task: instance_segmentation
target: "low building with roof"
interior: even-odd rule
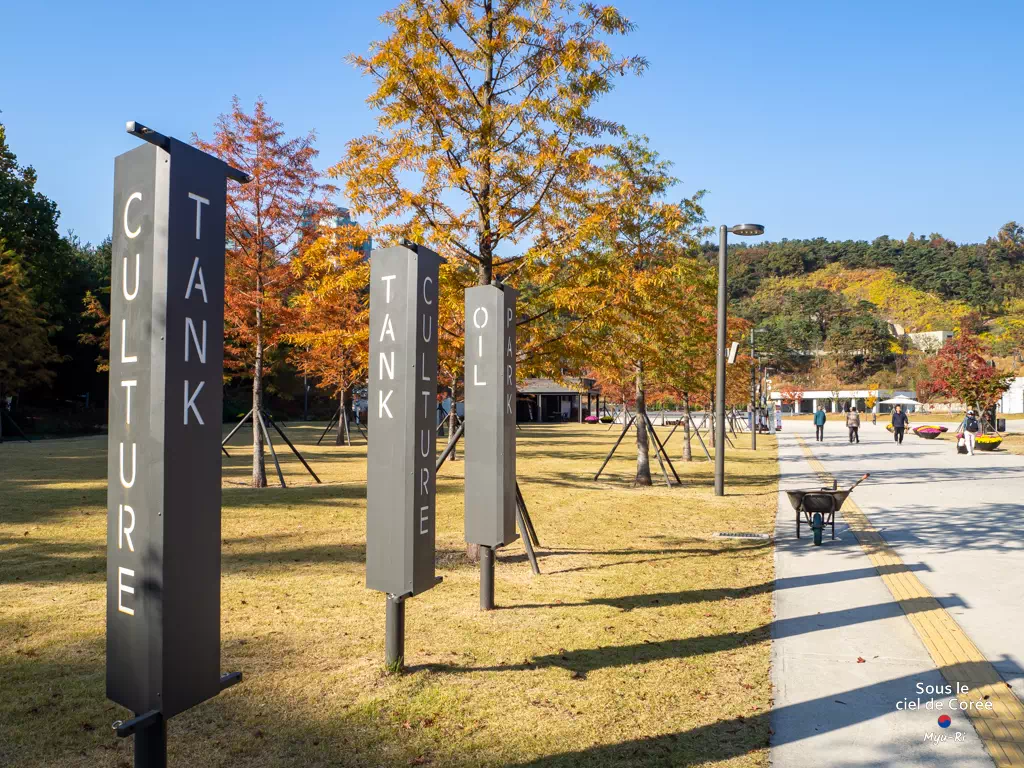
[[[517,422],[581,422],[590,414],[599,415],[601,391],[595,385],[595,379],[568,377],[561,383],[549,378],[528,378],[521,381],[518,386],[517,407]]]

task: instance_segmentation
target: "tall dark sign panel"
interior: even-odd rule
[[[493,548],[511,543],[518,538],[516,530],[516,292],[513,288],[488,285],[469,288],[465,293],[465,534],[467,542]]]
[[[220,648],[221,440],[226,173],[233,171],[217,158],[138,126],[149,142],[116,158],[111,292],[108,469],[107,603],[107,697],[137,713],[158,711],[165,720],[221,691]]]
[[[367,587],[400,597],[418,594],[434,586],[435,520],[435,480],[437,364],[438,273],[442,258],[425,247],[396,246],[373,251],[371,258],[369,379],[368,386],[369,435],[367,509]]]

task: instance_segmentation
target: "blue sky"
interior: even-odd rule
[[[654,147],[675,163],[683,194],[707,188],[706,205],[712,224],[752,221],[766,224],[766,237],[855,239],[939,232],[959,242],[983,240],[1009,219],[1024,220],[1024,102],[1019,95],[1024,69],[1018,34],[1024,23],[1024,3],[928,1],[766,2],[619,0],[619,8],[638,25],[634,34],[615,43],[620,52],[646,55],[651,65],[644,77],[625,79],[597,110],[650,137]],[[61,227],[95,243],[111,230],[113,157],[138,143],[124,132],[124,121],[134,119],[185,140],[194,130],[206,136],[235,93],[248,105],[260,94],[290,133],[317,130],[323,168],[337,162],[348,139],[374,129],[373,116],[363,103],[371,87],[342,58],[384,35],[376,17],[398,1],[215,2],[136,3],[0,0],[5,35],[0,52],[0,116],[19,160],[37,167],[40,188],[62,209]]]

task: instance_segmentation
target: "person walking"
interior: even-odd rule
[[[851,444],[855,442],[859,444],[859,438],[860,416],[855,406],[851,408],[846,417],[846,422],[849,432],[849,441]]]
[[[901,445],[903,441],[905,430],[910,423],[907,414],[904,413],[901,405],[896,405],[892,415],[892,422],[895,442]]]
[[[974,456],[977,436],[980,427],[974,409],[969,409],[965,417],[963,427],[963,432],[967,449],[969,455]]]
[[[814,422],[816,429],[816,441],[823,441],[823,431],[826,420],[826,414],[823,406],[819,406],[818,410],[814,416]]]

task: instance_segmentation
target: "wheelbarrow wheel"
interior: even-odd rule
[[[818,546],[822,545],[824,522],[822,514],[818,511],[813,514],[811,526],[813,531],[814,545]]]

